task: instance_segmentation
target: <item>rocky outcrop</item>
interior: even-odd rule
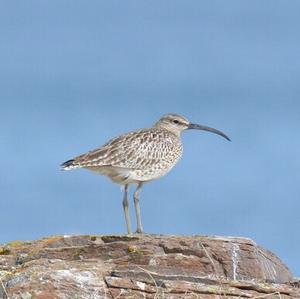
[[[257,245],[251,239],[226,237],[135,235],[133,236],[75,236],[53,237],[31,242],[13,242],[0,246],[0,298],[21,299],[29,299],[124,298],[201,298],[205,299],[228,298],[300,298],[299,282],[295,281],[286,266],[273,254]]]

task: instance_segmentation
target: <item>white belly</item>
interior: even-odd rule
[[[124,185],[129,184],[149,181],[157,179],[163,176],[171,170],[174,165],[161,169],[152,168],[141,170],[137,170],[125,168],[108,166],[104,167],[86,167],[90,170],[99,174],[104,175],[111,179],[113,182]]]

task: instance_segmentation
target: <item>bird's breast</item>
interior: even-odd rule
[[[171,142],[169,141],[162,144],[159,149],[155,148],[148,148],[148,155],[140,164],[141,167],[136,169],[132,171],[132,177],[137,180],[144,181],[148,181],[160,178],[169,172],[176,164],[182,156],[183,148],[181,142],[176,140]]]

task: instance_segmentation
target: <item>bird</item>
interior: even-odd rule
[[[171,113],[162,116],[152,127],[129,132],[114,138],[110,140],[102,146],[98,148],[73,158],[61,164],[61,170],[69,170],[79,168],[83,168],[108,177],[115,183],[122,185],[124,190],[123,199],[122,203],[128,234],[132,234],[131,223],[129,212],[128,190],[130,185],[135,184],[136,188],[133,195],[137,227],[136,233],[143,233],[143,229],[139,201],[141,189],[144,183],[157,179],[165,175],[172,169],[182,156],[183,150],[181,139],[181,134],[183,131],[193,129],[211,132],[219,135],[230,141],[229,137],[219,130],[203,125],[192,123],[185,117],[175,113]]]

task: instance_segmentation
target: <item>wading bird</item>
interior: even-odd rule
[[[170,171],[178,161],[182,155],[183,149],[181,141],[181,133],[186,130],[192,129],[208,131],[219,135],[230,141],[230,139],[222,132],[213,128],[197,124],[192,123],[184,117],[176,114],[168,114],[161,117],[153,126],[153,127],[127,133],[112,139],[101,147],[76,157],[63,163],[60,167],[64,170],[68,170],[78,168],[85,168],[108,177],[114,182],[124,186],[123,206],[128,234],[132,234],[129,211],[128,192],[128,186],[135,183],[137,187],[134,193],[134,201],[137,224],[137,233],[143,232],[139,202],[139,194],[144,183],[160,178]]]

